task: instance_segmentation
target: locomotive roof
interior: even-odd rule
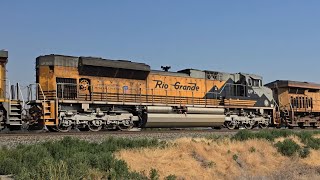
[[[4,50],[0,50],[0,58],[8,58],[8,51]]]
[[[103,67],[119,68],[123,69],[127,69],[143,71],[150,71],[150,66],[144,63],[132,62],[133,61],[123,60],[115,60],[105,59],[98,57],[83,57],[69,56],[63,55],[51,54],[49,55],[39,56],[36,61],[37,65],[48,65],[67,66],[71,66],[76,67],[84,65],[90,66]]]
[[[105,59],[93,57],[80,57],[79,60],[79,64],[83,65],[96,66],[105,67],[109,67],[125,69],[130,69],[144,71],[150,71],[150,66],[144,63],[130,62],[132,61],[124,60],[115,60]]]
[[[168,71],[154,70],[152,70],[151,73],[154,74],[158,74],[172,76],[187,77],[189,77],[189,75],[185,73],[176,72]]]
[[[90,57],[79,56],[81,57],[73,56],[53,54],[45,55],[37,57],[36,62],[36,66],[46,66],[51,65],[55,66],[78,67],[92,67],[90,71],[94,72],[97,71],[92,68],[105,68],[124,69],[131,70],[139,72],[146,72],[145,76],[150,72],[154,74],[158,74],[170,76],[186,77],[201,78],[207,78],[206,73],[217,73],[227,78],[231,75],[241,75],[248,76],[255,79],[262,79],[262,77],[257,75],[245,73],[231,73],[214,71],[206,70],[200,70],[191,68],[187,69],[183,69],[179,71],[175,72],[169,71],[151,70],[150,66],[144,63],[134,62],[126,60],[118,60],[104,59],[100,57]],[[109,76],[113,77],[115,75],[111,73],[111,74],[104,76]],[[102,75],[101,74],[100,70],[98,74]],[[91,75],[97,75],[96,73]],[[85,68],[80,68],[82,70]]]
[[[314,89],[320,89],[320,84],[319,84],[308,82],[293,81],[287,80],[279,80],[272,82],[265,85],[266,86],[270,88],[280,87],[284,88],[293,87],[297,88]]]

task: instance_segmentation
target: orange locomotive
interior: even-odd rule
[[[320,98],[320,86],[319,84],[303,82],[291,81],[278,80],[265,85],[272,89],[277,103],[279,104],[279,110],[281,113],[282,123],[290,127],[298,126],[303,128],[304,127],[312,126],[313,127],[319,127],[320,123],[320,106],[319,102]]]
[[[103,129],[129,129],[133,127],[220,127],[224,125],[230,129],[237,128],[241,126],[248,128],[259,126],[265,128],[274,123],[273,118],[275,113],[272,92],[269,88],[262,86],[262,78],[251,74],[237,73],[233,74],[211,71],[206,71],[187,69],[176,72],[161,71],[151,70],[147,64],[121,60],[112,60],[89,57],[79,57],[55,55],[38,56],[36,63],[36,84],[29,88],[29,93],[28,103],[31,107],[29,113],[34,125],[47,127],[51,130],[68,131],[74,128],[83,129],[87,128],[94,132]]]

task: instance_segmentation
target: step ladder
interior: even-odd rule
[[[43,112],[44,119],[48,119],[49,118],[50,120],[51,116],[51,105],[50,101],[43,101],[42,104],[43,110],[42,114]]]
[[[22,108],[23,106],[21,101],[17,100],[10,100],[8,105],[7,118],[7,124],[11,126],[21,126],[22,124]]]
[[[56,106],[55,108],[56,104],[55,101],[50,100],[52,101],[46,100],[48,101],[42,101],[42,119],[44,120],[45,124],[45,125],[50,126],[56,125],[57,121],[56,123],[56,116],[55,112],[56,110]]]

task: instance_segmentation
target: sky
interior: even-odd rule
[[[35,60],[37,56],[48,54],[58,54],[78,56],[93,56],[111,59],[124,59],[148,64],[154,69],[159,69],[163,65],[168,65],[172,67],[172,71],[188,68],[236,73],[241,72],[257,74],[263,76],[265,83],[280,79],[304,81],[320,83],[320,10],[320,1],[316,0],[303,1],[299,0],[189,0],[98,0],[94,1],[74,0],[57,0],[53,1],[33,0],[26,1],[16,0],[3,0],[0,4],[0,48],[9,50],[8,77],[13,82],[18,82],[25,84],[35,82]]]

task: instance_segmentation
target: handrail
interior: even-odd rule
[[[56,89],[52,89],[52,91],[45,91],[44,94],[50,98],[55,99],[64,99],[94,101],[116,101],[129,102],[133,101],[143,103],[152,103],[175,104],[206,105],[211,105],[218,106],[223,99],[219,99],[218,95],[223,93],[223,92],[228,85],[230,87],[234,85],[230,83],[224,84],[219,90],[218,92],[204,92],[192,91],[177,89],[179,90],[156,89],[152,88],[148,89],[144,89],[143,93],[141,92],[141,88],[137,88],[127,89],[121,86],[111,86],[103,84],[91,85],[86,87],[87,90],[82,93],[81,89],[79,84],[71,83],[56,83]],[[246,85],[236,85],[244,87],[243,91],[245,92]],[[209,94],[213,94],[213,98],[208,98]],[[190,93],[192,93],[192,98],[190,94]]]
[[[25,99],[22,92],[20,84],[19,83],[17,84],[19,91],[20,95],[22,99],[22,107],[25,108]]]
[[[38,83],[40,89],[43,97],[44,99],[45,102],[46,100],[46,96],[45,96],[41,85]]]
[[[35,100],[39,100],[39,88],[41,93],[41,94],[43,98],[43,101],[46,101],[46,97],[42,88],[40,84],[38,83],[31,83],[33,84],[29,84],[28,89],[28,101],[29,101],[33,100],[33,96],[32,93],[33,93],[32,89],[35,85],[36,91]]]
[[[12,97],[11,88],[10,90],[11,86],[11,84],[10,80],[6,79],[5,81],[8,81],[8,91],[7,91],[9,94],[9,99],[11,103]]]

